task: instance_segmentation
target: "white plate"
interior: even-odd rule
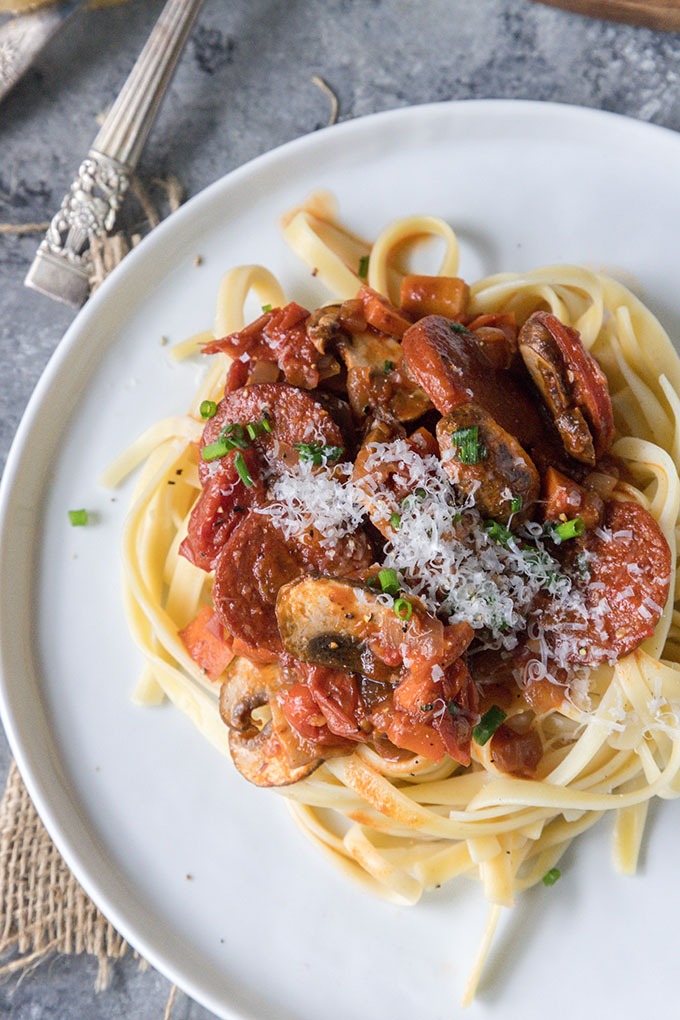
[[[219,1016],[323,1020],[441,1020],[454,1016],[487,914],[478,886],[465,882],[429,895],[414,909],[377,902],[344,881],[295,828],[279,795],[249,787],[174,708],[140,709],[129,703],[140,661],[127,632],[119,599],[119,536],[130,487],[112,497],[96,484],[101,468],[156,418],[186,409],[198,380],[197,365],[171,366],[160,338],[175,341],[210,325],[219,276],[234,263],[262,261],[280,276],[288,292],[309,305],[325,300],[319,285],[286,249],[278,233],[277,216],[319,187],[336,193],[345,222],[369,238],[394,217],[417,212],[440,214],[455,226],[462,240],[462,273],[468,277],[565,261],[625,270],[672,333],[680,328],[680,295],[677,282],[680,211],[680,138],[667,131],[598,112],[551,105],[500,101],[442,104],[387,113],[322,131],[267,155],[215,184],[163,224],[125,262],[76,319],[36,390],[9,459],[3,490],[0,636],[4,724],[33,799],[67,862],[104,913],[149,961]],[[528,1020],[608,1013],[668,1015],[668,976],[677,967],[677,804],[654,809],[639,876],[629,880],[612,874],[608,823],[576,843],[564,863],[561,882],[529,894],[502,926],[478,1000],[466,1015]],[[100,511],[100,524],[78,530],[68,526],[67,509],[82,506]]]

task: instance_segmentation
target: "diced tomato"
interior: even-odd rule
[[[460,278],[455,277],[420,275],[412,274],[404,277],[401,283],[400,294],[400,307],[415,319],[432,314],[441,315],[453,320],[460,320],[466,315],[469,299],[469,288],[466,282]]]
[[[580,516],[588,529],[600,525],[604,510],[603,501],[596,492],[588,491],[568,476],[551,466],[546,469],[543,479],[544,516],[547,522],[568,519]]]
[[[491,758],[500,771],[527,778],[532,778],[543,755],[543,750],[540,738],[534,730],[529,730],[524,733],[517,732],[504,722],[496,731],[492,738],[491,745]]]
[[[242,388],[246,383],[253,363],[249,360],[243,361],[238,356],[231,364],[227,373],[225,392],[230,393]]]
[[[518,328],[515,316],[512,312],[510,313],[500,313],[482,314],[477,316],[467,323],[467,328],[472,332],[482,329],[496,329],[503,333],[510,344],[517,350],[517,342]]]
[[[367,323],[377,330],[390,336],[401,337],[412,324],[410,320],[402,315],[399,311],[389,300],[367,286],[363,286],[360,290],[358,296],[363,303]]]
[[[408,438],[408,444],[412,447],[423,457],[430,455],[439,457],[439,447],[436,438],[429,430],[420,425]]]
[[[342,670],[314,666],[310,667],[309,688],[316,703],[325,717],[328,727],[332,733],[356,741],[365,741],[365,733],[358,725],[364,711],[358,684],[354,676]]]
[[[284,714],[291,727],[306,739],[318,743],[328,743],[330,735],[325,718],[314,699],[309,687],[303,683],[295,683],[286,693],[282,705]]]
[[[246,657],[252,662],[264,664],[278,662],[278,655],[265,648],[251,645],[247,643],[239,637],[233,637],[231,642],[234,654]]]
[[[235,654],[230,644],[216,634],[215,621],[215,615],[212,608],[203,606],[196,617],[179,634],[189,654],[205,672],[208,679],[214,682],[219,679]]]
[[[470,765],[471,757],[470,753],[472,730],[472,721],[467,715],[461,714],[454,715],[448,710],[439,714],[433,723],[444,745],[447,754],[464,766]]]
[[[454,663],[466,650],[470,644],[474,636],[474,631],[468,622],[463,621],[458,623],[445,626],[443,633],[444,653],[443,651],[442,665],[446,666]]]
[[[388,738],[395,746],[426,757],[435,762],[440,762],[448,751],[439,733],[429,723],[421,722],[408,713],[394,708],[389,713],[384,729]]]
[[[319,366],[322,356],[307,335],[305,326],[310,313],[294,301],[281,308],[275,308],[261,316],[242,330],[207,344],[203,353],[211,354],[223,352],[237,358],[247,354],[252,361],[271,361],[277,364],[283,373],[287,382],[305,389],[314,389],[319,383]]]
[[[305,683],[300,682],[292,685],[280,698],[283,712],[290,726],[303,738],[319,745],[351,748],[351,743],[331,731],[326,721],[326,717],[319,707],[309,686]]]

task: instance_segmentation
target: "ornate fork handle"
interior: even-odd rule
[[[134,67],[93,143],[57,213],[52,220],[25,280],[26,285],[62,302],[80,306],[88,297],[91,266],[90,244],[93,237],[101,238],[111,232],[131,177],[203,0],[168,0]]]

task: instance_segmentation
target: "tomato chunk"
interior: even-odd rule
[[[229,643],[220,634],[223,629],[217,620],[213,609],[208,606],[203,606],[197,615],[179,634],[186,647],[189,654],[205,672],[208,679],[214,682],[218,680],[234,656],[234,652]]]

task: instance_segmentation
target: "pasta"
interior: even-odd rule
[[[351,753],[332,755],[295,783],[278,787],[302,831],[346,873],[372,891],[398,903],[413,904],[427,891],[462,875],[479,879],[490,908],[487,929],[463,999],[472,1000],[499,916],[526,888],[558,877],[557,864],[572,840],[608,813],[614,814],[614,859],[617,870],[630,875],[636,868],[650,799],[680,796],[680,609],[676,610],[678,516],[680,512],[680,361],[660,324],[633,294],[617,281],[583,268],[554,265],[523,274],[503,273],[471,285],[466,320],[482,316],[514,316],[520,324],[540,310],[579,332],[583,346],[604,370],[611,395],[616,435],[611,454],[623,468],[618,477],[600,478],[608,500],[635,504],[651,515],[667,544],[672,568],[669,595],[655,615],[653,632],[615,662],[600,657],[574,684],[564,683],[545,711],[523,696],[503,717],[513,721],[529,711],[543,751],[533,774],[500,770],[493,753],[494,740],[473,741],[469,767],[446,754],[436,761],[416,752],[387,759],[368,743],[354,743]],[[160,421],[109,468],[103,481],[114,486],[131,470],[141,469],[124,534],[125,598],[131,630],[147,660],[134,697],[147,706],[169,697],[224,754],[229,754],[229,731],[219,716],[219,675],[211,679],[190,652],[185,631],[203,608],[212,606],[213,576],[179,554],[201,486],[198,450],[205,424],[200,406],[221,401],[230,359],[218,350],[187,416]],[[363,284],[395,303],[414,256],[428,238],[444,248],[438,273],[457,278],[459,254],[454,230],[436,217],[412,217],[392,223],[371,246],[342,227],[328,201],[317,198],[284,217],[283,233],[292,250],[308,265],[335,301],[352,300]],[[227,272],[219,291],[214,338],[244,329],[244,305],[252,292],[264,309],[286,304],[279,282],[262,266],[242,266]],[[249,665],[264,685],[271,662]],[[183,344],[182,356],[199,349],[205,335]],[[267,705],[260,721],[267,730]]]

